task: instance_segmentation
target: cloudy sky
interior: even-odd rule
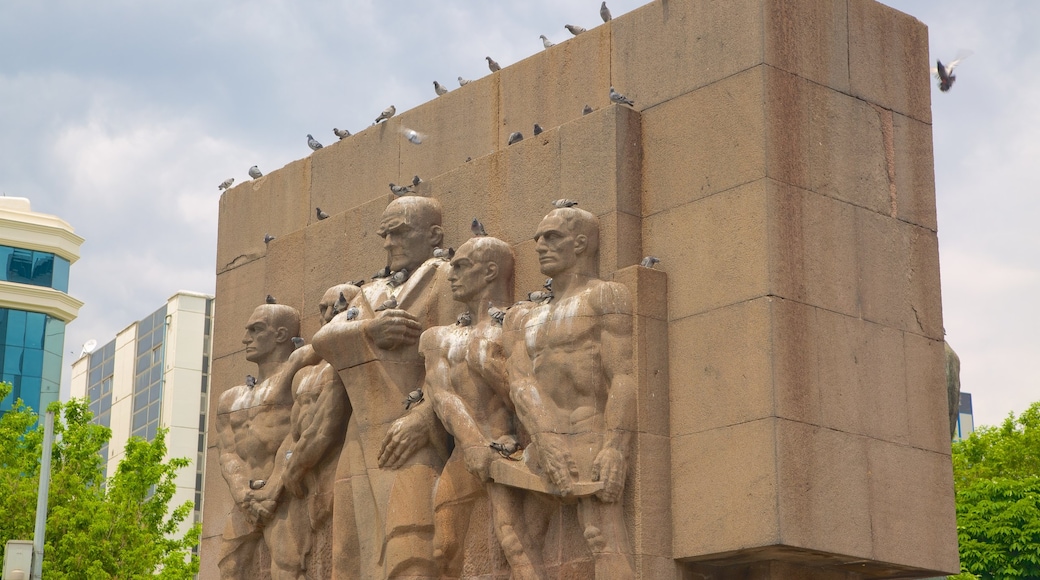
[[[179,288],[213,293],[218,184],[229,175],[241,182],[254,162],[267,172],[308,154],[304,134],[332,142],[332,126],[361,130],[391,101],[401,112],[434,97],[430,81],[437,79],[454,89],[456,76],[475,78],[488,73],[482,57],[489,53],[505,66],[541,49],[539,33],[561,42],[568,36],[562,23],[599,24],[596,0],[525,0],[521,2],[390,0],[314,0],[302,3],[273,0],[48,1],[6,0],[0,3],[0,193],[31,198],[33,209],[66,218],[87,241],[72,272],[70,293],[86,303],[65,337],[69,362],[87,339],[110,340],[119,329],[154,310]],[[962,357],[964,389],[973,393],[977,423],[992,424],[1040,399],[1040,338],[1035,328],[1040,319],[1040,197],[1034,176],[1040,165],[1040,46],[1034,27],[1040,20],[1040,2],[1025,0],[994,3],[971,0],[887,0],[930,26],[931,58],[951,59],[963,48],[975,52],[957,71],[959,80],[950,94],[933,91],[934,142],[945,324],[949,340]],[[646,0],[610,0],[615,15],[634,9]]]

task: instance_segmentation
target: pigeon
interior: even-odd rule
[[[493,72],[496,72],[502,69],[501,68],[500,65],[489,56],[485,57],[488,62],[489,69]]]
[[[956,80],[953,70],[966,58],[972,54],[971,52],[962,50],[957,54],[956,58],[945,65],[937,59],[936,64],[936,68],[932,71],[934,76],[939,80],[938,86],[942,92],[948,92]]]
[[[373,279],[377,279],[386,278],[390,276],[390,270],[389,266],[386,266],[381,270],[372,276]]]
[[[404,283],[408,279],[409,272],[407,268],[402,268],[391,275],[388,281],[388,284],[393,287],[399,286],[399,285]]]
[[[547,290],[540,290],[528,293],[528,300],[532,302],[541,302],[543,303],[551,300],[554,296],[552,292]]]
[[[256,384],[256,378],[250,374],[247,374],[245,378],[245,385],[250,388],[254,388]]]
[[[518,142],[522,141],[524,137],[521,132],[517,131],[510,134],[507,140],[507,145],[511,145]]]
[[[628,105],[633,107],[635,102],[616,91],[612,85],[610,88],[609,95],[610,101],[615,103]]]
[[[566,24],[565,28],[572,33],[572,35],[576,36],[586,31],[586,29],[580,26],[576,25]]]
[[[333,315],[346,311],[348,306],[348,302],[343,292],[339,292],[339,295],[336,302],[332,305]]]
[[[600,10],[600,15],[604,23],[609,22],[612,18],[609,8],[606,6],[606,2],[603,0]]]
[[[274,296],[270,294],[267,294],[265,300],[267,304],[276,304],[277,302]]]
[[[233,177],[232,178],[228,178],[223,181],[219,186],[218,184],[218,190],[226,190],[230,188],[235,181]]]
[[[266,480],[260,479],[249,479],[249,486],[251,490],[259,490],[263,488],[266,484]]]
[[[465,160],[467,163],[471,161],[472,159],[472,157],[468,156],[467,157]]]
[[[257,165],[255,165],[249,168],[248,173],[251,178],[255,179],[259,178],[263,176],[262,172],[259,169]]]
[[[316,207],[316,216],[318,220],[322,220],[327,219],[329,218],[329,214],[325,213],[327,212],[322,211],[320,207]]]
[[[417,175],[415,175],[412,180],[412,183],[413,187],[416,187],[422,183],[424,181]]]
[[[458,80],[460,87],[468,84],[473,81],[466,79],[460,76],[459,75]]]
[[[475,237],[482,237],[488,235],[483,224],[475,217],[471,224],[471,231]]]
[[[396,309],[398,306],[398,302],[395,297],[391,297],[385,301],[378,307],[374,310],[377,312],[393,309]]]
[[[541,40],[542,39],[543,46],[546,50],[547,49],[555,45],[556,44],[550,41],[549,41],[545,35],[540,35]]]
[[[587,115],[593,112],[593,110],[591,106],[587,104],[583,108],[582,112],[582,116]]]
[[[646,256],[641,260],[640,265],[643,267],[653,269],[656,264],[660,263],[660,259],[654,256]]]
[[[533,134],[537,136],[538,135],[540,135],[543,131],[542,127],[539,124],[535,123],[533,127]]]
[[[421,145],[426,136],[412,129],[401,127],[401,133],[405,136],[407,140],[413,144],[417,145]]]
[[[404,403],[406,410],[410,409],[411,406],[420,404],[424,400],[424,396],[423,392],[421,388],[417,388],[409,393]]]
[[[570,199],[562,198],[564,199],[557,199],[552,202],[553,207],[558,208],[566,208],[573,207],[578,205],[578,201]]]
[[[446,88],[434,79],[433,84],[435,91],[438,96],[441,96],[450,91]]]
[[[550,278],[547,278],[543,285],[544,288],[549,291],[552,292],[552,286],[553,280],[550,276]]]
[[[519,451],[522,447],[519,442],[514,441],[507,443],[502,443],[494,441],[488,445],[491,449],[497,452],[505,458],[514,461],[519,461],[519,458],[512,457],[512,455]]]
[[[314,151],[316,151],[324,147],[322,144],[313,138],[312,134],[307,134],[307,143],[310,148]]]
[[[494,321],[500,325],[504,324],[504,319],[507,311],[500,309],[489,303],[488,314]]]
[[[362,286],[363,286],[366,281],[365,279],[357,279],[359,280],[354,280],[349,282],[350,285],[360,288]]]
[[[382,111],[380,115],[376,118],[375,123],[377,123],[384,120],[388,120],[394,116],[396,112],[396,108],[393,104]]]
[[[472,315],[468,312],[464,312],[457,317],[456,325],[461,326],[469,326],[472,322]]]
[[[350,137],[351,135],[350,131],[345,129],[342,130],[337,128],[333,128],[333,132],[335,136],[336,136],[341,140],[347,137]]]
[[[389,185],[390,189],[395,196],[403,196],[411,192],[410,188],[406,186],[400,186],[390,183]]]
[[[455,254],[455,251],[453,247],[443,248],[438,247],[434,249],[433,256],[440,259],[447,261],[451,260]]]
[[[295,336],[291,338],[291,340],[295,349],[301,348],[304,344],[304,339],[301,337]]]
[[[264,244],[268,244],[275,239],[275,236],[269,234],[265,234],[264,239]]]
[[[356,307],[349,307],[345,312],[345,319],[348,321],[356,319],[359,313],[359,309]]]

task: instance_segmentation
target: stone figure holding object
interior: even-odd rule
[[[500,461],[493,466],[492,477],[501,482],[537,490],[546,479],[548,492],[557,497],[577,501],[579,522],[595,563],[596,579],[627,580],[635,577],[621,503],[636,418],[631,299],[625,286],[597,279],[599,222],[592,213],[573,207],[554,209],[541,222],[534,236],[541,273],[552,278],[553,300],[511,309],[505,320],[510,392],[520,421],[533,440],[525,455],[525,465],[514,468]],[[521,472],[525,467],[541,477],[529,486]]]
[[[433,529],[432,489],[446,458],[449,438],[428,403],[419,402],[406,410],[403,401],[423,384],[425,368],[418,352],[418,338],[424,329],[453,322],[457,314],[446,279],[448,263],[433,257],[433,250],[443,242],[440,204],[432,198],[409,196],[393,200],[385,209],[377,232],[384,240],[391,272],[408,272],[402,283],[383,277],[363,286],[350,303],[350,307],[327,323],[312,338],[313,349],[337,371],[347,393],[353,412],[336,477],[335,504],[352,503],[358,525],[350,532],[338,519],[333,526],[336,550],[349,545],[342,537],[357,537],[360,548],[360,577],[342,566],[349,560],[341,552],[335,555],[334,579],[341,580],[364,578],[436,577],[432,543]],[[377,311],[378,306],[392,302],[394,306]]]
[[[537,542],[525,531],[523,509],[524,491],[490,481],[489,468],[493,461],[503,458],[493,447],[515,449],[520,441],[506,374],[506,361],[502,344],[502,326],[488,313],[489,307],[505,310],[513,303],[513,251],[507,243],[492,237],[475,237],[463,244],[451,258],[448,279],[454,299],[466,305],[470,315],[451,325],[428,329],[421,335],[419,349],[425,359],[426,370],[424,391],[441,421],[455,439],[454,449],[437,484],[434,497],[435,515],[434,553],[441,567],[442,577],[458,577],[462,570],[467,533],[475,504],[489,498],[494,530],[516,580],[536,580],[544,578]],[[473,531],[479,534],[486,530],[479,527]]]
[[[300,318],[298,311],[286,305],[264,304],[256,308],[247,323],[243,340],[246,358],[258,366],[255,384],[231,387],[218,400],[217,419],[219,463],[235,504],[228,517],[222,540],[219,570],[223,579],[253,578],[259,545],[265,542],[271,554],[273,580],[300,578],[300,563],[293,539],[289,537],[274,540],[273,535],[287,517],[286,509],[278,504],[282,484],[273,478],[277,453],[290,431],[293,400],[292,382],[295,372],[306,363],[304,352],[295,351],[291,338],[299,334]]]

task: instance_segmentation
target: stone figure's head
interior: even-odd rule
[[[512,302],[514,263],[514,254],[509,244],[494,237],[483,236],[472,238],[463,244],[456,252],[450,263],[450,270],[447,278],[451,285],[453,297],[456,301],[467,302],[479,296]]]
[[[245,346],[246,359],[257,364],[274,361],[284,361],[295,348],[291,339],[300,333],[300,314],[295,308],[280,304],[265,304],[257,307],[247,323],[242,341]]]
[[[377,232],[384,240],[384,247],[389,254],[391,271],[407,268],[411,273],[426,260],[432,257],[433,250],[443,242],[443,231],[441,225],[442,214],[440,202],[432,198],[417,196],[408,196],[394,199],[383,212],[381,223]]]
[[[319,310],[321,318],[321,324],[323,325],[331,321],[338,312],[334,308],[340,299],[340,294],[343,294],[345,300],[348,302],[353,299],[356,294],[359,290],[356,286],[348,283],[344,283],[332,287],[327,290],[319,302]]]
[[[598,267],[599,221],[595,215],[585,210],[573,207],[555,209],[544,217],[534,235],[541,273],[550,277],[569,272],[595,273]]]

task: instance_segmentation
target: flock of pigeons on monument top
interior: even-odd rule
[[[953,73],[954,69],[966,58],[971,55],[971,51],[961,50],[955,59],[944,65],[941,60],[936,59],[936,67],[932,69],[933,76],[937,79],[940,91],[945,92],[950,90],[957,78]],[[395,196],[403,196],[414,192],[413,188],[423,182],[417,174],[412,181],[412,186],[401,186],[390,183],[389,188]],[[420,145],[427,136],[412,129],[401,127],[400,132],[411,144]],[[611,86],[609,90],[609,98],[612,103],[634,106],[634,102]],[[391,105],[380,113],[372,125],[388,120],[396,114],[396,107]],[[601,4],[599,12],[604,24],[613,18],[605,0]],[[507,137],[507,145],[512,145],[524,139],[522,132],[516,130]],[[320,150],[324,146],[310,134],[307,134],[307,145],[314,151]],[[575,36],[587,31],[585,28],[577,25],[567,24],[563,27]],[[351,132],[345,129],[333,128],[333,134],[341,140],[351,136]],[[502,66],[489,56],[485,58],[492,73],[500,71]],[[442,96],[450,91],[434,79],[433,86],[437,96]],[[255,164],[247,170],[250,178],[256,179],[264,175]],[[231,177],[226,179],[218,186],[218,190],[228,190],[236,180]],[[545,50],[556,45],[544,35],[539,35]],[[328,214],[316,207],[316,215],[319,220],[329,218]],[[535,123],[532,131],[534,135],[539,135],[543,130],[539,124]],[[458,81],[461,88],[472,81],[459,76]],[[581,114],[586,115],[594,111],[587,103]],[[264,243],[271,241],[274,237],[267,235]]]

